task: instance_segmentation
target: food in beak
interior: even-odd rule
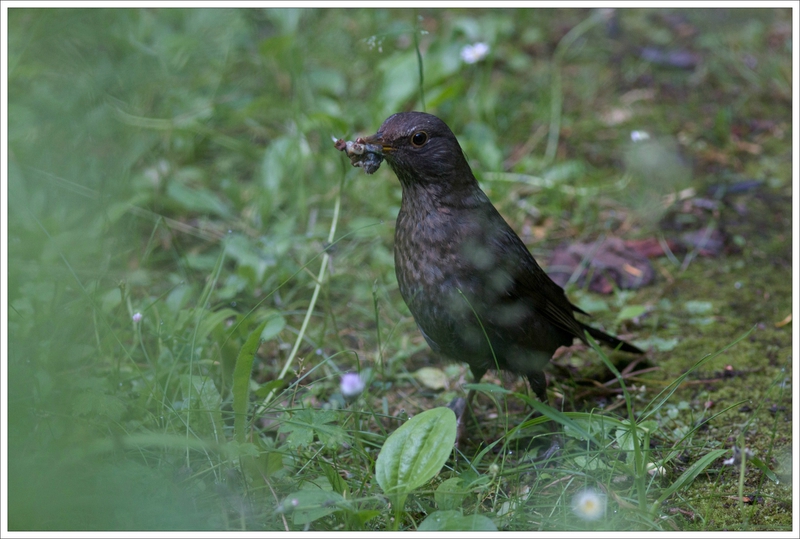
[[[350,159],[352,166],[363,168],[367,174],[373,174],[380,166],[383,160],[383,153],[381,144],[373,144],[367,143],[362,137],[358,137],[355,142],[341,139],[334,139],[334,144],[337,150],[344,151]]]

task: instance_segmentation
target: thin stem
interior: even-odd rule
[[[551,120],[547,146],[545,154],[545,164],[550,164],[554,159],[556,154],[560,132],[561,112],[563,99],[562,90],[561,67],[564,56],[571,45],[580,37],[594,26],[607,18],[607,10],[596,10],[586,19],[571,29],[559,42],[555,51],[553,61],[553,69],[551,83]]]
[[[302,324],[294,345],[277,379],[283,379],[288,371],[290,366],[293,362],[304,338],[311,317],[314,311],[315,305],[320,292],[327,269],[330,257],[326,250],[323,255],[314,290]],[[333,243],[340,211],[341,195],[342,185],[344,181],[344,175],[338,193],[335,200],[334,213],[327,241],[328,244]],[[268,405],[276,391],[274,389],[267,394],[262,404],[262,409]]]
[[[419,85],[420,97],[422,112],[426,111],[424,88],[424,66],[419,44],[419,37],[418,16],[415,10],[414,15],[415,19],[414,24],[414,30],[413,32],[415,49],[418,63]]]

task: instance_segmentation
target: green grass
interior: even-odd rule
[[[10,9],[9,13],[8,200],[8,525],[10,530],[410,530],[418,529],[741,531],[791,531],[792,324],[778,325],[791,311],[791,12],[786,10],[620,10],[615,14],[585,10],[344,10]],[[550,409],[529,396],[521,379],[488,376],[478,387],[474,426],[442,466],[412,468],[405,491],[376,478],[376,463],[390,435],[426,410],[444,406],[472,380],[463,364],[442,364],[428,349],[398,293],[391,252],[401,187],[387,167],[368,177],[334,149],[331,138],[373,133],[389,113],[423,108],[442,117],[456,133],[482,186],[544,266],[557,244],[603,237],[668,238],[712,224],[729,235],[725,250],[710,258],[689,250],[653,260],[658,278],[650,287],[602,296],[571,286],[568,295],[606,328],[652,348],[645,363],[625,371],[626,357],[579,346],[553,361]],[[648,62],[638,52],[646,48],[692,51],[700,60],[692,71]],[[597,520],[576,518],[575,495],[586,489],[607,503]],[[366,388],[357,398],[343,396],[339,379],[346,372],[360,372]],[[489,56],[471,65],[459,59],[461,47],[480,41],[490,44]],[[724,465],[735,444],[754,452],[741,466]],[[716,194],[745,180],[763,182],[755,192]],[[691,187],[695,194],[664,208],[663,196]],[[561,452],[545,455],[554,435],[550,423],[559,424]],[[398,458],[386,453],[381,477],[391,477]],[[652,135],[645,146],[630,141],[634,129]]]

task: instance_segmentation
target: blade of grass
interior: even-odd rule
[[[261,334],[269,320],[265,320],[252,332],[238,354],[234,368],[233,381],[233,393],[234,431],[236,440],[240,443],[244,443],[246,438],[246,416],[251,374],[256,352],[262,341]]]
[[[608,358],[606,354],[600,349],[598,344],[587,331],[585,336],[592,347],[598,354],[603,362],[616,377],[622,389],[627,410],[629,425],[629,430],[633,445],[634,459],[633,463],[634,477],[638,499],[640,509],[644,512],[647,507],[646,463],[649,459],[643,456],[643,451],[647,452],[640,443],[639,430],[636,417],[633,410],[632,399],[627,389],[623,376]],[[648,434],[644,431],[646,442]]]
[[[717,449],[711,451],[689,467],[678,479],[662,491],[662,493],[654,503],[651,509],[651,513],[655,513],[664,501],[676,492],[690,483],[715,460],[719,458],[729,451],[728,449]]]
[[[283,379],[288,371],[290,366],[293,362],[295,357],[304,338],[309,322],[314,310],[324,280],[330,256],[326,250],[323,254],[314,290],[302,324],[294,345],[277,379]],[[341,193],[345,177],[345,175],[342,175],[337,195],[335,200],[333,217],[327,241],[333,243],[338,222],[341,203]],[[259,413],[267,408],[275,392],[271,391],[263,401],[257,413]]]
[[[549,165],[554,160],[557,150],[560,133],[560,125],[563,96],[562,89],[561,69],[563,60],[569,47],[579,38],[597,24],[606,20],[606,12],[596,9],[589,17],[571,29],[559,42],[553,56],[553,64],[551,84],[551,120],[544,162]]]
[[[694,371],[711,360],[722,354],[747,337],[755,329],[754,325],[750,330],[722,349],[703,358],[673,381],[670,385],[665,388],[653,399],[644,407],[640,418],[641,422],[645,420],[662,407],[664,403],[668,400],[690,373]]]

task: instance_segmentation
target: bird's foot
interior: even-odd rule
[[[563,444],[560,435],[556,435],[549,446],[542,455],[539,455],[533,459],[533,463],[537,468],[546,466],[549,461],[560,454]]]
[[[457,431],[456,435],[455,446],[458,447],[459,441],[464,431],[464,427],[465,423],[464,418],[468,403],[466,398],[459,397],[455,397],[448,403],[447,407],[454,411],[457,421]]]

